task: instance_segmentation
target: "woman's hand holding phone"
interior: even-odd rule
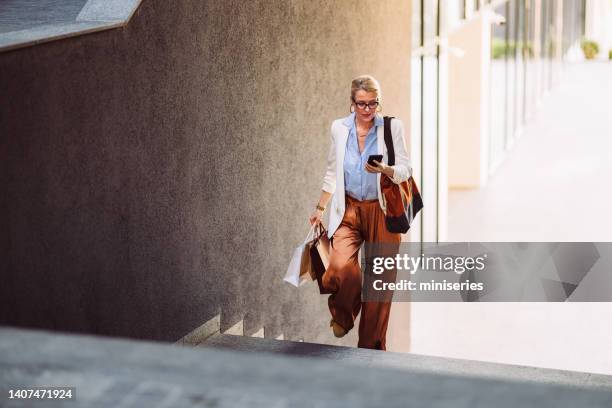
[[[383,155],[377,154],[375,155],[371,155],[369,156],[366,164],[365,163],[365,168],[368,172],[373,173],[378,173],[383,171],[385,165],[382,163]]]
[[[367,162],[365,166],[366,171],[373,173],[381,173],[386,175],[391,178],[393,176],[394,172],[393,168],[389,166],[382,162],[382,155],[370,155]]]

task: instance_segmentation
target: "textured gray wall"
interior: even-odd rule
[[[127,27],[0,54],[0,277],[0,324],[174,341],[220,312],[223,330],[243,318],[249,334],[264,325],[270,335],[285,333],[285,338],[338,343],[330,334],[327,301],[312,283],[297,290],[282,282],[291,252],[307,232],[307,218],[318,197],[328,148],[330,121],[347,113],[350,79],[361,73],[370,73],[381,79],[385,111],[408,121],[409,82],[410,2],[249,1],[145,0]],[[342,342],[354,345],[356,332]]]

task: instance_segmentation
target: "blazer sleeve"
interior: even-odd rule
[[[404,128],[403,123],[401,120],[394,118],[391,122],[393,143],[395,154],[395,165],[391,167],[394,169],[393,179],[391,179],[394,183],[398,184],[409,179],[412,175],[412,166],[406,147],[404,136]]]
[[[326,174],[323,179],[323,183],[322,190],[323,190],[332,194],[335,192],[336,184],[336,148],[334,126],[333,122],[330,131],[330,138],[331,140],[329,153],[328,153]]]

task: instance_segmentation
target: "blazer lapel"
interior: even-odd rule
[[[346,121],[342,124],[346,125],[338,128],[341,130],[337,136],[336,143],[336,190],[339,194],[337,196],[338,209],[343,212],[345,208],[344,174],[344,161],[347,141],[348,139],[350,124],[347,128]]]
[[[377,126],[377,146],[379,154],[383,154],[383,162],[387,163],[387,153],[386,146],[384,140],[384,126]],[[377,173],[377,186],[379,202],[384,212],[386,210],[385,206],[384,197],[381,190],[381,173]]]

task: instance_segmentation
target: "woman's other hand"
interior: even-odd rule
[[[310,224],[313,225],[317,225],[321,223],[321,220],[323,212],[321,210],[317,209],[315,209],[313,213],[311,215],[309,219]]]
[[[330,199],[333,194],[322,189],[321,195],[313,212],[309,218],[310,225],[317,225],[321,223],[321,219],[324,211],[325,211],[326,206]]]

